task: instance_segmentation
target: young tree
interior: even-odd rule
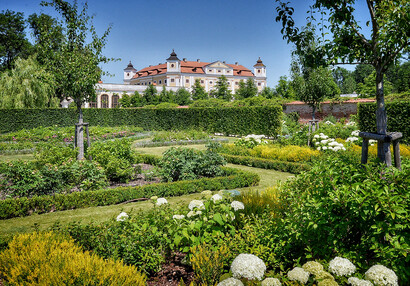
[[[248,98],[256,96],[258,93],[258,89],[253,79],[252,78],[248,78],[246,82],[246,89],[245,98]]]
[[[231,92],[228,87],[228,82],[227,78],[223,75],[221,76],[220,76],[216,84],[216,89],[212,91],[213,96],[218,99],[223,99],[221,100],[229,101],[232,99],[232,95]]]
[[[353,72],[351,72],[344,68],[338,67],[334,69],[333,68],[332,74],[334,79],[336,83],[340,89],[342,94],[350,94],[354,92],[356,87],[355,81],[353,76]]]
[[[32,48],[30,42],[26,39],[25,28],[25,22],[23,14],[24,13],[7,10],[0,13],[0,71],[7,69],[10,70],[13,66],[14,61],[17,57],[22,56],[26,57],[32,53]]]
[[[241,100],[245,98],[246,94],[246,85],[244,81],[240,79],[237,90],[235,92],[235,99],[237,100]]]
[[[273,99],[271,98],[277,97],[277,95],[274,89],[269,87],[266,87],[261,91],[260,96],[263,97],[264,97],[268,99]]]
[[[322,38],[320,45],[314,51],[312,61],[308,64],[312,66],[334,64],[363,63],[372,65],[376,71],[376,78],[375,82],[377,105],[376,117],[377,133],[386,135],[387,129],[387,118],[384,100],[383,83],[383,77],[389,66],[405,52],[409,52],[410,36],[410,7],[407,0],[366,0],[369,15],[367,25],[371,27],[371,34],[367,39],[355,18],[355,1],[336,0],[332,1],[324,0],[315,0],[310,12],[319,12],[321,16],[318,21]],[[276,9],[278,14],[276,21],[281,22],[283,27],[281,32],[288,41],[294,43],[298,51],[302,51],[313,36],[311,31],[298,30],[292,17],[294,10],[288,3],[276,0],[279,4]],[[391,162],[390,148],[382,142],[378,142],[378,157],[383,162]],[[312,26],[316,21],[314,17],[308,17],[308,26]],[[326,32],[331,35],[325,37]]]
[[[282,98],[291,99],[295,97],[295,93],[292,85],[290,81],[289,82],[286,76],[281,76],[276,87],[275,86],[275,91],[276,95],[282,97]]]
[[[133,95],[130,98],[130,107],[142,107],[144,104],[144,99],[138,91],[135,91]]]
[[[131,97],[127,94],[129,93],[123,92],[122,96],[119,100],[120,104],[121,107],[126,108],[130,107],[131,105]]]
[[[179,88],[176,93],[175,98],[175,103],[176,103],[181,106],[184,105],[188,105],[191,101],[190,96],[191,98],[191,94],[184,88]]]
[[[155,105],[159,103],[159,99],[157,95],[157,90],[154,85],[150,84],[144,91],[143,100],[144,101],[146,105]]]
[[[308,76],[304,82],[304,86],[299,96],[301,100],[307,104],[312,107],[312,119],[315,120],[315,112],[317,107],[319,103],[323,101],[325,97],[332,97],[336,95],[340,94],[340,90],[334,81],[330,71],[326,68],[322,67],[319,67],[310,71]]]
[[[192,95],[192,100],[196,101],[197,100],[204,100],[210,98],[202,85],[201,86],[200,79],[196,79],[191,93]]]
[[[370,97],[374,97],[376,94],[376,88],[374,84],[376,75],[377,74],[373,71],[369,76],[364,79],[364,83],[359,83],[357,86],[357,92],[360,96],[365,98]],[[385,95],[389,95],[392,91],[393,90],[393,86],[388,80],[384,80],[384,93]]]
[[[101,76],[101,69],[97,66],[101,63],[110,61],[102,55],[102,50],[105,45],[107,37],[110,31],[110,27],[104,32],[102,36],[98,36],[92,23],[92,18],[88,16],[87,11],[88,7],[86,3],[80,11],[76,1],[72,4],[62,0],[53,0],[49,2],[43,1],[41,4],[46,7],[53,7],[62,17],[60,24],[63,28],[63,38],[60,47],[56,50],[52,40],[53,33],[49,34],[43,34],[42,39],[38,44],[39,48],[48,59],[45,63],[47,67],[55,76],[58,88],[57,95],[61,98],[70,98],[74,100],[79,114],[79,131],[77,137],[77,142],[79,149],[78,160],[84,159],[83,117],[82,110],[82,105],[86,102],[95,101],[96,94],[95,85],[99,80]]]
[[[46,71],[36,60],[33,55],[26,59],[18,58],[15,62],[15,67],[9,72],[3,73],[0,78],[0,108],[36,108],[59,107],[59,100],[55,96],[55,83],[53,75]]]

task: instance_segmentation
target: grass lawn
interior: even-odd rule
[[[19,160],[23,160],[27,161],[35,159],[34,158],[33,154],[6,154],[8,155],[1,154],[0,157],[0,161],[6,161]]]
[[[150,201],[141,201],[139,202],[99,207],[95,207],[42,214],[40,215],[36,214],[28,217],[14,218],[6,220],[0,220],[0,235],[10,234],[20,232],[29,232],[37,228],[41,230],[45,230],[54,224],[58,222],[63,225],[71,222],[78,221],[85,223],[93,222],[97,223],[109,220],[115,218],[120,212],[124,211],[128,213],[132,211],[146,211],[154,206]],[[251,171],[259,174],[261,180],[259,185],[254,187],[237,189],[243,191],[250,191],[263,190],[278,183],[280,181],[284,181],[293,176],[293,174],[238,165],[228,164],[228,166],[247,171]],[[192,194],[183,196],[166,198],[170,204],[176,206],[186,206],[191,200],[200,198],[201,194]],[[168,147],[160,147],[138,148],[137,151],[152,154],[161,155]],[[189,145],[189,147],[201,150],[205,149],[205,145]]]

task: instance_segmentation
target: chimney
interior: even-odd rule
[[[238,65],[238,62],[235,62],[235,65]]]
[[[186,58],[183,58],[183,61],[186,62]]]
[[[149,67],[152,67],[152,65],[149,65]]]
[[[197,62],[200,63],[201,62],[200,59],[197,59]]]
[[[223,61],[224,64],[226,64],[226,61]]]

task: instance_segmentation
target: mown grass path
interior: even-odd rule
[[[134,203],[79,209],[42,214],[40,215],[36,214],[31,216],[19,218],[14,218],[6,220],[0,220],[0,235],[10,234],[20,232],[29,232],[35,229],[44,230],[50,227],[57,222],[63,225],[76,221],[86,224],[92,222],[97,223],[113,219],[121,212],[124,211],[128,213],[132,212],[147,211],[153,207],[152,201],[141,201]],[[270,186],[276,185],[279,181],[284,181],[293,176],[292,174],[270,170],[255,168],[244,166],[229,164],[227,166],[253,172],[258,173],[261,179],[260,184],[254,187],[238,189],[241,190],[263,190]],[[192,194],[183,196],[167,198],[171,206],[186,206],[191,200],[200,198],[201,194]],[[160,155],[166,150],[171,147],[159,147],[141,148],[135,149],[139,152],[150,154]],[[190,145],[186,147],[202,150],[206,149],[204,145]]]

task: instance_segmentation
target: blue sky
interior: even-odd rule
[[[93,23],[101,35],[111,23],[112,27],[104,53],[108,57],[118,58],[122,60],[103,65],[103,69],[114,76],[104,77],[103,81],[109,83],[123,83],[123,70],[131,60],[136,69],[164,62],[174,48],[180,59],[185,58],[192,60],[200,59],[205,62],[212,62],[218,60],[233,63],[237,62],[252,70],[259,56],[267,67],[268,86],[273,87],[277,84],[280,76],[289,74],[292,46],[287,44],[280,33],[281,25],[275,22],[275,0],[178,0],[174,1],[164,0],[119,0],[115,1],[101,0],[90,0],[88,13],[95,16]],[[40,7],[40,1],[34,0],[0,0],[0,9],[22,12],[26,18],[33,13],[44,13],[56,16],[52,8]],[[308,7],[314,1],[294,0],[296,24],[300,26],[304,24]],[[359,15],[365,8],[365,1],[359,1],[364,3],[358,10]],[[78,0],[80,5],[85,1]]]

